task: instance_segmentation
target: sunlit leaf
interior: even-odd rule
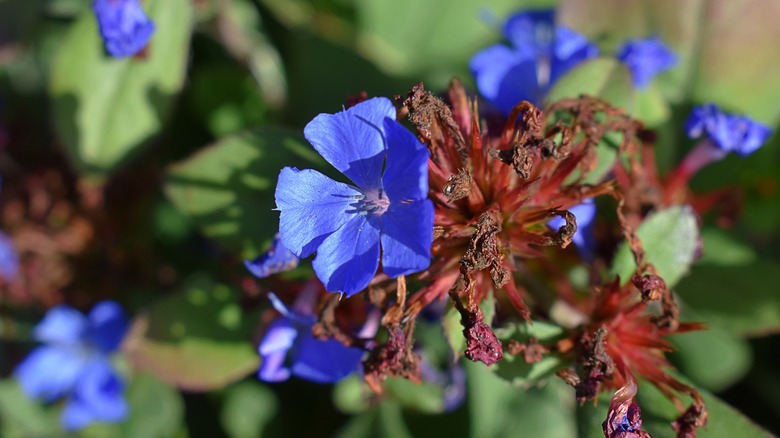
[[[659,274],[666,282],[667,286],[672,287],[687,273],[696,256],[699,243],[699,233],[696,216],[691,208],[687,206],[676,206],[655,213],[648,217],[637,229],[637,234],[643,245],[647,261],[655,266]],[[623,242],[618,249],[613,262],[612,275],[619,275],[623,283],[628,283],[636,269],[636,264],[627,244]]]
[[[54,100],[54,112],[57,131],[71,159],[81,171],[93,178],[102,179],[140,147],[148,143],[162,129],[164,120],[184,82],[192,22],[192,3],[187,0],[151,0],[143,4],[156,27],[156,31],[144,55],[122,59],[114,59],[105,54],[94,14],[89,10],[75,23],[63,42],[51,75],[51,93]]]

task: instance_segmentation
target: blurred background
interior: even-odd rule
[[[91,437],[420,436],[433,433],[450,436],[600,436],[607,403],[577,408],[566,387],[552,384],[526,392],[511,388],[483,369],[467,363],[466,400],[456,411],[444,412],[440,394],[399,381],[382,401],[371,401],[354,376],[332,387],[295,379],[268,385],[254,378],[259,361],[254,346],[270,317],[264,293],[275,288],[274,280],[257,282],[242,265],[266,249],[278,227],[272,196],[278,171],[285,165],[324,166],[302,137],[302,127],[318,113],[339,111],[351,96],[402,96],[420,80],[431,91],[443,93],[453,76],[460,78],[471,93],[476,93],[468,62],[477,51],[502,40],[501,28],[504,18],[521,9],[557,7],[558,21],[587,36],[608,57],[628,38],[658,35],[679,55],[679,64],[640,96],[628,90],[617,100],[654,130],[660,172],[669,171],[693,145],[681,128],[693,105],[712,102],[775,128],[780,120],[780,2],[761,0],[582,0],[544,1],[487,0],[146,0],[141,3],[158,29],[140,59],[114,62],[105,57],[89,0],[0,0],[0,232],[0,278],[0,435],[12,437],[77,436]],[[780,429],[780,138],[776,135],[756,153],[744,159],[733,154],[700,172],[692,182],[692,191],[729,193],[715,215],[702,218],[703,254],[675,289],[684,304],[684,319],[707,322],[711,330],[676,336],[671,360],[692,383],[716,395],[770,432]],[[131,379],[127,394],[132,414],[121,425],[97,425],[67,434],[58,428],[59,405],[28,401],[13,378],[13,369],[35,345],[30,332],[48,308],[63,302],[83,310],[104,298],[116,298],[135,319],[119,365]],[[625,83],[626,72],[612,65],[576,82],[571,95],[587,92],[609,98]],[[738,434],[723,428],[734,413],[719,405],[711,408],[711,426],[700,436],[766,436],[757,428]],[[435,323],[419,336],[444,337]]]

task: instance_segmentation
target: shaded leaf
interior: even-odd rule
[[[247,132],[228,137],[173,167],[168,174],[165,185],[166,194],[180,211],[189,216],[206,236],[213,239],[225,248],[245,258],[257,256],[264,242],[268,242],[278,230],[278,216],[275,212],[274,192],[279,171],[286,166],[323,167],[322,160],[300,135],[281,131],[266,130],[252,133]]]
[[[149,312],[136,320],[126,349],[130,359],[137,367],[146,370],[172,385],[186,390],[201,391],[222,387],[255,371],[259,364],[259,358],[250,340],[256,321],[253,317],[245,317],[237,303],[238,293],[224,285],[215,283],[205,276],[196,275],[189,279],[182,292],[165,298],[157,302]]]
[[[2,435],[11,437],[16,436],[56,436],[59,431],[59,418],[57,410],[45,408],[41,403],[30,399],[24,394],[17,381],[8,379],[0,381],[0,417],[2,421]]]
[[[750,369],[752,364],[752,350],[746,341],[727,331],[715,326],[705,330],[680,334],[670,339],[677,350],[669,356],[677,368],[693,381],[696,385],[712,391],[723,391],[744,377]],[[690,315],[686,313],[685,320],[692,320]]]
[[[171,438],[183,427],[184,415],[184,405],[181,395],[174,389],[148,374],[135,375],[127,391],[126,395],[130,408],[130,415],[121,426],[122,436],[129,438]]]
[[[565,98],[576,98],[583,94],[601,98],[606,100],[615,106],[630,110],[635,97],[635,92],[631,80],[630,74],[627,68],[617,60],[610,58],[597,58],[583,63],[559,79],[552,88],[547,98],[548,102],[556,101]]]
[[[71,159],[81,171],[98,180],[104,177],[160,131],[166,114],[170,109],[184,81],[192,23],[192,3],[187,0],[150,0],[143,5],[157,28],[145,55],[131,58],[114,59],[105,54],[94,14],[90,11],[85,12],[72,28],[64,40],[52,72],[51,84],[56,128]]]
[[[221,423],[223,428],[231,438],[258,438],[263,436],[266,426],[274,417],[278,409],[276,396],[268,387],[257,382],[247,381],[236,384],[226,391],[226,398],[222,407],[221,416]]]
[[[470,435],[481,437],[529,436],[557,438],[561,437],[576,436],[575,409],[575,399],[573,390],[557,378],[548,380],[542,388],[521,389],[496,376],[484,364],[466,363],[468,377],[468,400],[471,426]]]
[[[777,291],[780,284],[780,265],[775,261],[766,260],[742,266],[695,266],[690,276],[682,281],[677,289],[682,301],[694,310],[696,316],[709,323],[733,333],[745,336],[763,335],[780,331],[780,301],[777,297]]]

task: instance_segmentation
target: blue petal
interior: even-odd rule
[[[427,199],[409,203],[393,203],[388,210],[382,217],[382,230],[381,239],[383,253],[382,257],[383,271],[390,277],[422,271],[430,265],[430,253],[433,237],[433,223],[434,215],[433,204]]]
[[[320,383],[330,383],[337,382],[358,369],[363,353],[361,349],[347,347],[335,340],[318,340],[309,333],[304,336],[296,347],[293,357],[292,372],[296,377]]]
[[[50,309],[41,321],[35,326],[33,334],[35,339],[43,343],[65,345],[75,345],[83,342],[83,338],[87,330],[87,320],[81,312],[67,305],[59,305]]]
[[[385,154],[385,144],[382,129],[383,120],[387,117],[395,119],[396,111],[388,98],[373,98],[360,103],[344,111],[334,114],[320,114],[307,125],[304,130],[305,137],[328,162],[348,177],[359,187],[366,190],[379,188]]]
[[[316,171],[308,169],[302,171],[288,167],[281,170],[275,194],[277,209],[281,211],[280,222],[280,236],[282,244],[300,258],[308,257],[319,247],[326,238],[339,229],[354,215],[354,203],[363,197],[362,193],[347,184],[337,182]]]
[[[98,302],[89,313],[89,333],[90,339],[94,345],[98,347],[102,352],[107,354],[113,352],[117,349],[124,338],[129,327],[129,320],[126,314],[120,305],[116,302],[112,300]]]
[[[763,145],[772,132],[770,128],[745,116],[726,114],[713,104],[706,104],[694,108],[686,123],[686,130],[689,138],[697,138],[705,135],[711,139],[717,147],[724,151],[737,153],[742,156],[746,156],[752,153]]]
[[[114,371],[108,361],[101,358],[90,362],[84,369],[64,410],[61,419],[64,428],[68,430],[75,430],[80,429],[95,421],[100,422],[120,422],[127,416],[129,410],[124,395],[124,383]]]
[[[26,395],[32,398],[41,398],[47,401],[52,401],[71,391],[84,368],[87,363],[87,358],[70,349],[43,346],[35,349],[17,366],[14,373]]]
[[[12,281],[17,276],[19,269],[19,257],[12,240],[8,235],[0,231],[0,279],[7,281]]]
[[[290,371],[285,364],[288,351],[293,347],[295,340],[298,336],[298,330],[290,319],[283,317],[274,321],[268,328],[263,338],[258,347],[258,352],[261,357],[262,362],[258,372],[258,378],[263,381],[276,382],[287,380],[290,375]]]
[[[511,69],[516,66],[524,60],[519,53],[504,45],[500,44],[496,44],[485,49],[477,53],[471,60],[469,66],[472,72],[475,77],[478,90],[483,97],[495,104],[500,96],[502,84]],[[533,76],[535,81],[535,64],[532,63]]]
[[[271,246],[267,252],[253,260],[245,260],[244,265],[253,275],[259,278],[264,278],[277,273],[288,271],[294,269],[298,266],[299,260],[291,251],[281,244],[279,232],[275,236]]]
[[[535,105],[541,105],[549,88],[540,86],[538,74],[538,64],[536,60],[527,60],[513,66],[507,73],[500,84],[498,96],[492,103],[501,110],[504,114],[509,115],[514,107],[525,99]]]
[[[313,262],[313,267],[317,276],[328,291],[345,293],[350,296],[364,289],[373,277],[378,267],[380,251],[380,236],[378,218],[371,216],[360,216],[356,215],[340,229],[328,237],[319,248],[316,257]]]
[[[625,43],[618,52],[617,56],[619,60],[625,64],[631,72],[635,87],[639,89],[643,89],[647,87],[656,75],[673,67],[677,62],[677,58],[673,51],[666,46],[660,38],[655,37],[653,38],[630,40]]]
[[[558,79],[583,62],[598,56],[598,48],[593,44],[588,41],[586,37],[565,27],[557,27],[554,48],[552,55],[552,61],[550,69],[550,76],[547,88],[551,87]]]
[[[523,56],[523,57],[536,58],[541,55],[550,53],[553,44],[554,34],[554,12],[551,8],[546,10],[526,11],[515,14],[508,19],[504,26],[504,35]]]
[[[388,147],[386,167],[383,177],[383,183],[384,189],[392,204],[403,201],[425,199],[428,195],[428,163],[429,153],[426,147],[408,130],[395,120],[387,118],[384,122],[384,128],[387,138]]]
[[[97,19],[101,35],[104,40],[106,51],[112,56],[118,58],[131,56],[142,50],[148,43],[155,29],[154,25],[145,14],[139,0],[95,0],[93,6]]]

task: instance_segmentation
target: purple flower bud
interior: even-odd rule
[[[704,136],[711,140],[722,152],[734,152],[744,157],[749,155],[761,147],[772,133],[770,128],[743,115],[728,114],[713,104],[706,104],[694,108],[686,123],[686,132],[690,138],[698,138]]]
[[[100,33],[104,41],[106,50],[111,57],[120,58],[132,56],[146,47],[155,30],[155,26],[147,16],[144,11],[139,0],[94,0],[93,9],[97,18]]]

